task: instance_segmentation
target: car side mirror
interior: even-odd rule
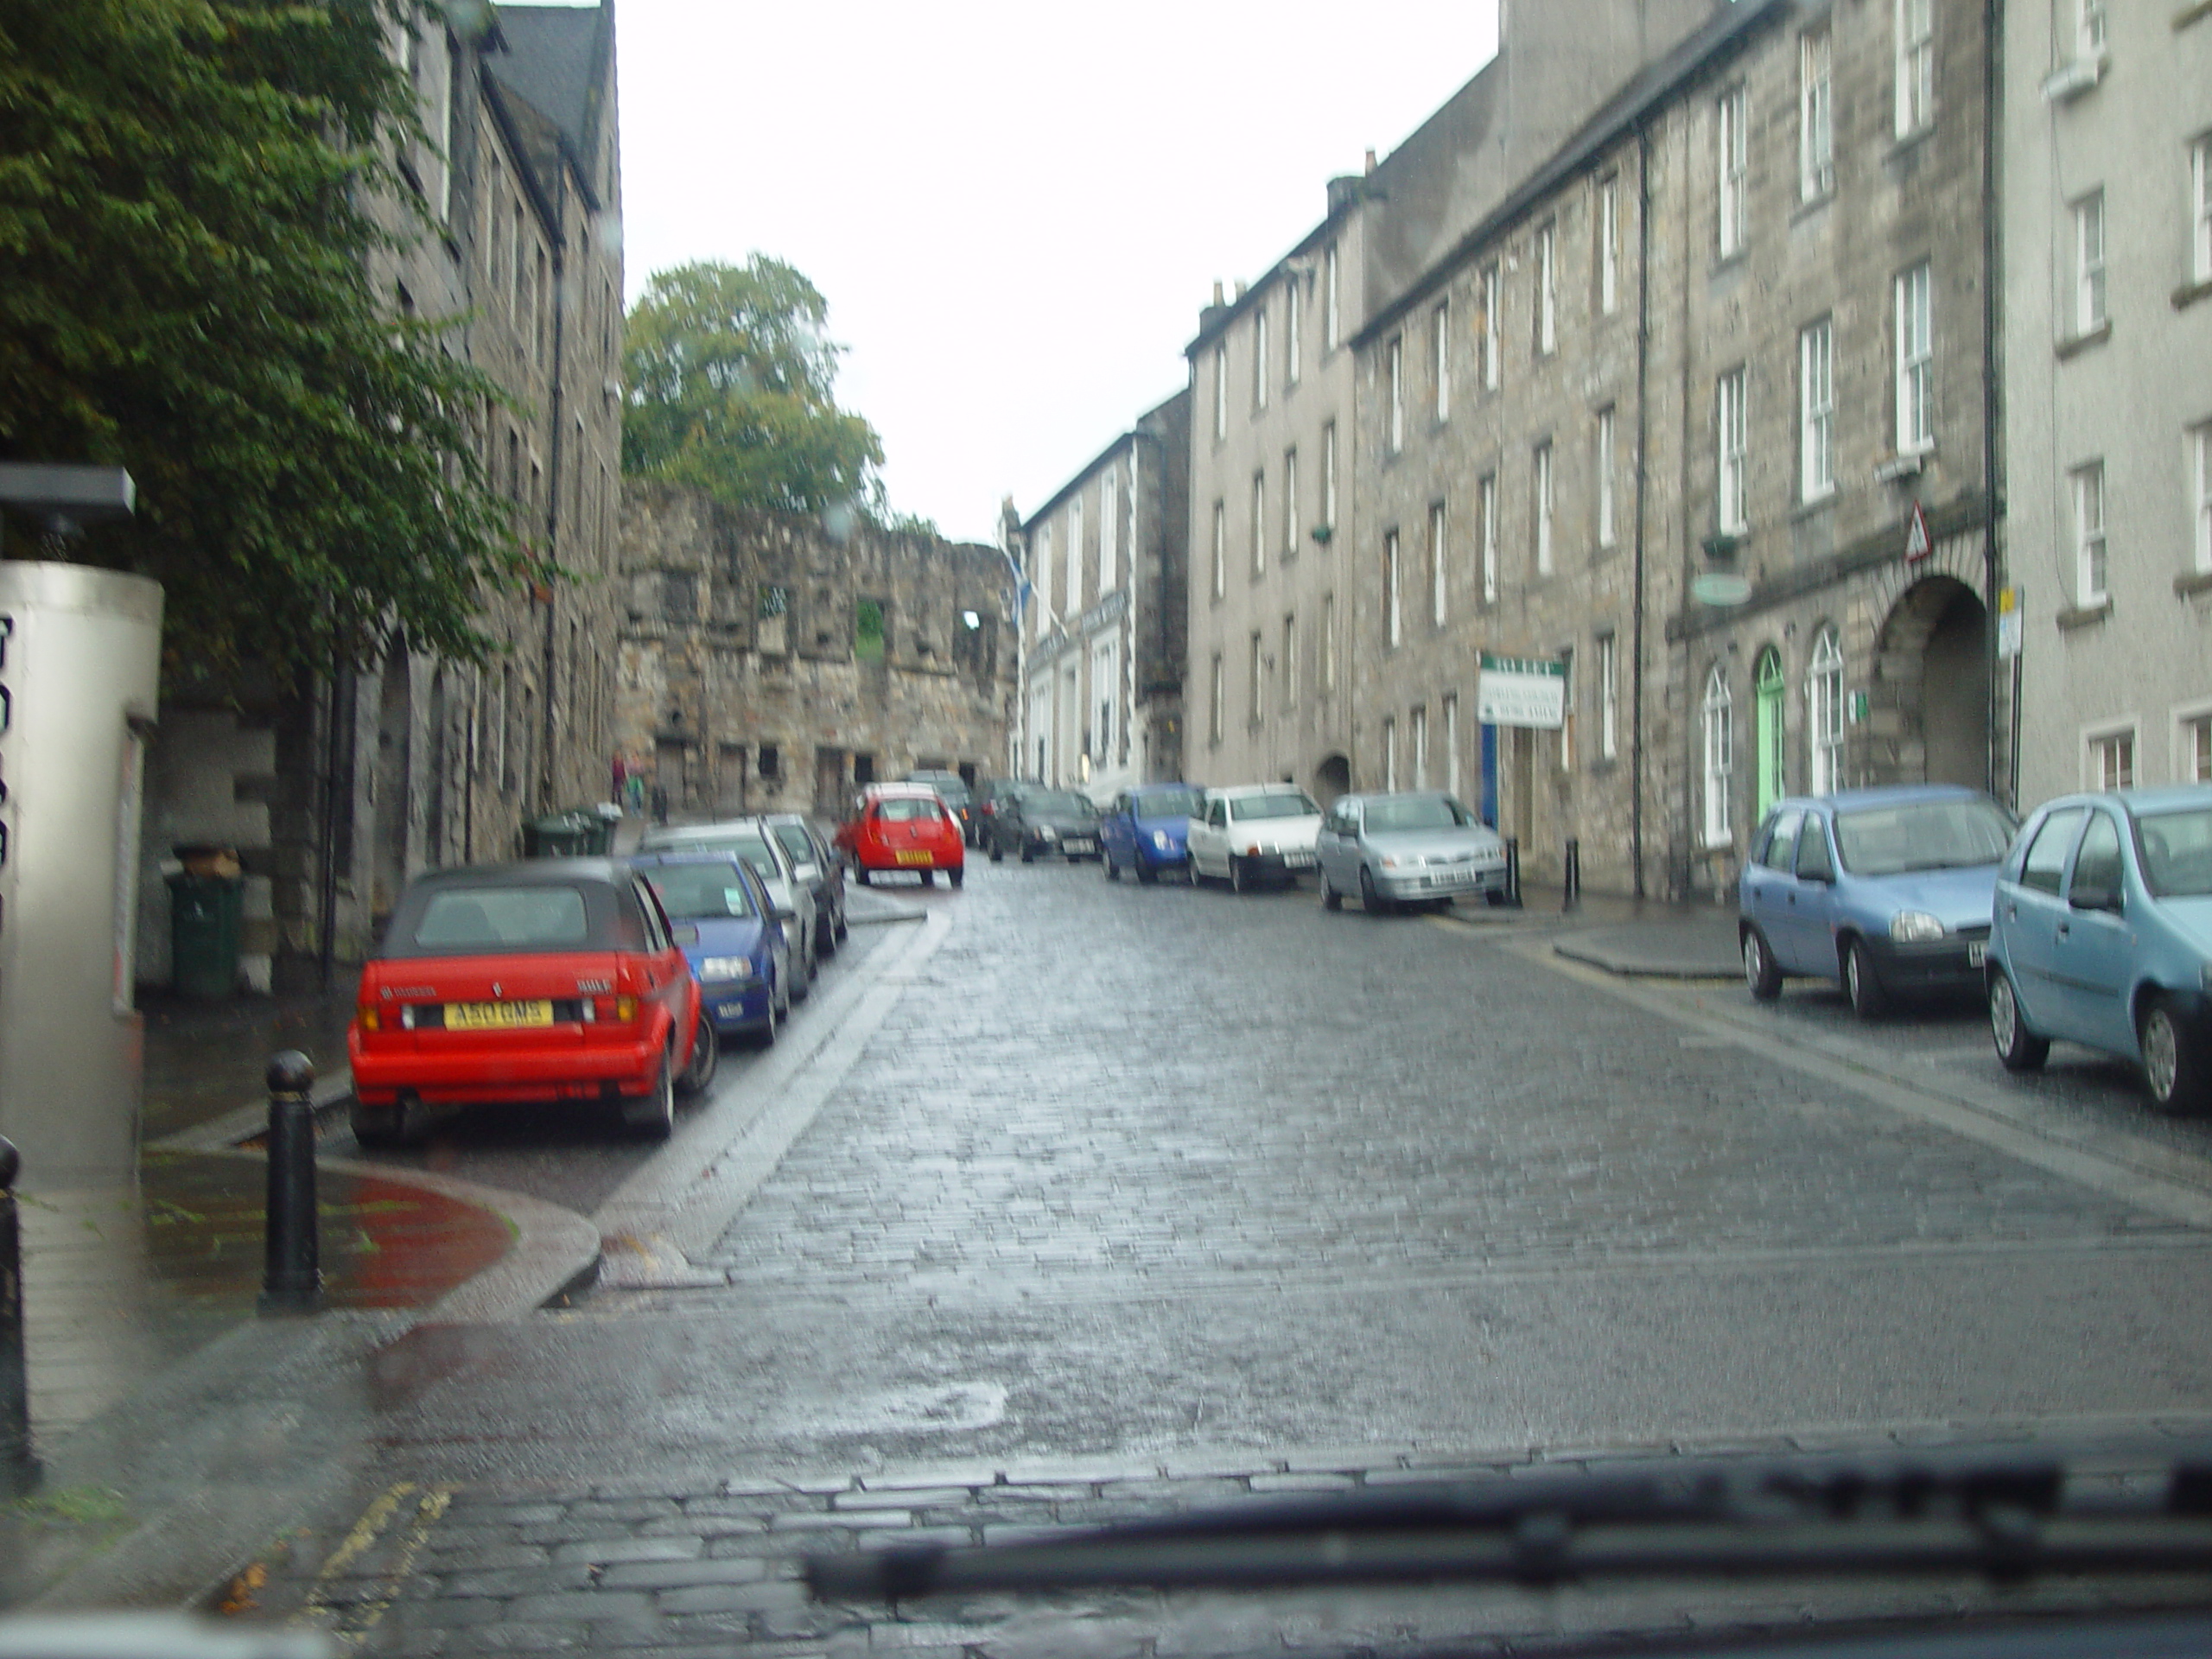
[[[2120,895],[2116,888],[2102,886],[2083,887],[2077,883],[2069,892],[2069,903],[2072,908],[2081,911],[2119,913],[2122,907]]]
[[[788,924],[798,920],[798,912],[794,907],[779,906],[774,908],[775,918],[780,922]]]

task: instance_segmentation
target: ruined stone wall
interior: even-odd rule
[[[844,524],[728,509],[692,491],[632,481],[625,491],[620,526],[624,590],[613,747],[666,794],[671,819],[786,809],[837,817],[856,784],[927,766],[992,774],[1001,764],[1014,671],[1013,638],[1004,621],[1006,566],[998,550]]]

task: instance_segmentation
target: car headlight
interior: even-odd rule
[[[1042,825],[1038,827],[1037,833],[1040,840],[1051,841],[1057,838],[1057,830],[1052,825]]]
[[[1926,912],[1906,911],[1898,912],[1892,918],[1890,929],[1891,940],[1901,943],[1916,943],[1931,941],[1942,938],[1947,931],[1940,919]]]
[[[1168,835],[1163,830],[1156,830],[1150,834],[1153,843],[1157,850],[1164,853],[1173,851],[1173,843]]]
[[[1380,861],[1382,868],[1387,870],[1395,870],[1400,868],[1400,861],[1396,856],[1385,855]]]
[[[742,957],[716,957],[703,958],[700,963],[697,976],[702,982],[743,981],[754,976],[753,965],[748,958]]]

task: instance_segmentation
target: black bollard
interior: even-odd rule
[[[1507,836],[1504,842],[1506,859],[1506,904],[1516,909],[1522,906],[1522,898],[1519,840],[1517,836]]]
[[[1570,837],[1566,840],[1562,881],[1562,911],[1570,910],[1579,905],[1580,884],[1579,838]]]
[[[321,1305],[322,1281],[320,1269],[315,1156],[315,1128],[310,1097],[315,1073],[310,1058],[298,1051],[284,1051],[274,1056],[268,1065],[269,1116],[264,1282],[257,1307],[263,1314],[313,1312]]]
[[[20,1224],[15,1183],[20,1166],[20,1154],[10,1141],[0,1136],[0,1497],[21,1497],[39,1485],[41,1468],[33,1452],[28,1412],[28,1389]]]

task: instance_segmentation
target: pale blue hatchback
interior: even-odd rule
[[[1788,975],[1840,980],[1855,1011],[1864,1019],[1879,1015],[1896,995],[1979,989],[1982,977],[1996,874],[2017,823],[1994,799],[1964,786],[1922,784],[1847,791],[1817,798],[1788,798],[1774,805],[1756,832],[1738,885],[1738,932],[1745,978],[1755,999],[1772,1001]]]
[[[2040,808],[2015,842],[1999,878],[1986,983],[1993,1036],[2000,1060],[2016,1072],[2041,1066],[2053,1039],[2077,1042],[2140,1065],[2154,1105],[2167,1110],[2212,1106],[2212,786],[2186,785],[2063,797]]]

